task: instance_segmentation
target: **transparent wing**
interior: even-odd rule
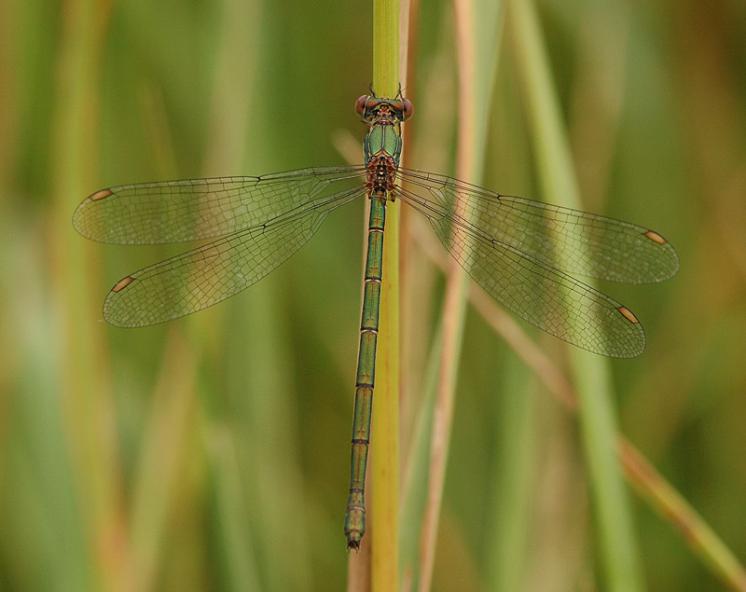
[[[536,261],[571,274],[620,282],[633,283],[659,282],[673,276],[678,269],[678,258],[672,246],[657,232],[640,226],[602,216],[552,205],[519,197],[505,196],[449,177],[425,172],[400,169],[398,176],[424,208],[439,212],[451,211],[457,199],[463,204],[463,216],[459,223],[470,226],[487,240],[493,240],[528,255]]]
[[[123,278],[114,285],[104,303],[104,317],[110,323],[117,326],[134,327],[150,325],[180,317],[213,305],[235,294],[260,280],[284,262],[312,237],[330,211],[363,195],[363,187],[358,187],[330,197],[299,213],[291,213],[271,223],[243,230],[143,269]]]
[[[158,244],[215,238],[227,235],[263,224],[279,216],[305,209],[333,194],[362,185],[364,170],[363,166],[312,168],[257,177],[221,177],[113,186],[91,194],[77,208],[73,217],[73,225],[84,237],[102,242],[120,244]]]
[[[529,244],[525,252],[486,235],[444,209],[425,202],[416,194],[398,187],[394,192],[403,201],[425,215],[444,246],[472,278],[497,301],[518,316],[546,332],[588,351],[613,357],[635,357],[644,350],[645,340],[644,330],[635,316],[624,306],[598,291],[551,267],[533,256]]]

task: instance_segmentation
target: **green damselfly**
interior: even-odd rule
[[[382,272],[383,238],[387,202],[398,199],[426,217],[441,242],[479,285],[513,313],[550,334],[586,350],[613,357],[633,357],[643,352],[645,339],[642,325],[629,309],[572,275],[629,283],[659,282],[670,277],[678,270],[678,258],[672,246],[658,232],[626,222],[494,192],[442,175],[399,167],[402,145],[401,124],[412,115],[413,107],[400,93],[395,99],[364,95],[357,100],[355,109],[369,129],[364,138],[365,163],[361,165],[303,169],[258,177],[222,177],[112,186],[93,193],[82,202],[74,214],[73,225],[86,238],[116,244],[155,244],[207,240],[203,245],[125,276],[114,285],[104,303],[104,318],[113,325],[129,327],[146,326],[181,317],[220,302],[264,278],[306,243],[333,210],[363,197],[371,199],[354,408],[350,485],[345,520],[347,547],[358,548],[365,529],[364,485],[370,429]]]

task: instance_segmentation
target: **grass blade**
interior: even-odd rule
[[[616,424],[612,404],[612,390],[608,362],[574,348],[570,353],[574,378],[580,401],[579,409],[582,437],[593,495],[600,555],[605,571],[605,588],[614,591],[636,591],[644,588],[637,544],[627,495],[615,455]],[[560,115],[558,99],[553,87],[547,59],[533,3],[529,0],[514,0],[509,3],[511,38],[519,74],[522,78],[530,126],[533,133],[539,174],[544,196],[549,202],[579,208],[580,198],[567,140]]]

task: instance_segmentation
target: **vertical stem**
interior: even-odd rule
[[[459,99],[457,177],[472,182],[478,182],[482,176],[484,152],[486,147],[489,103],[497,65],[500,13],[500,3],[492,1],[453,0],[459,79],[458,87]],[[441,356],[430,446],[430,471],[426,503],[420,539],[420,576],[418,589],[423,592],[431,589],[440,516],[450,443],[455,394],[466,312],[467,277],[465,272],[454,259],[448,274],[443,311],[443,331]],[[468,220],[469,215],[460,199],[454,205],[457,214]]]
[[[373,88],[378,96],[387,97],[394,97],[399,89],[399,0],[373,0]]]
[[[126,550],[121,544],[126,535],[118,500],[119,470],[116,458],[114,411],[107,371],[106,348],[102,341],[102,331],[95,326],[91,312],[94,308],[87,283],[87,245],[77,237],[71,237],[70,214],[77,199],[90,191],[92,172],[91,157],[97,153],[94,140],[98,117],[99,64],[109,13],[108,3],[88,0],[66,2],[56,66],[57,79],[52,173],[55,201],[52,229],[52,278],[57,322],[50,327],[50,338],[58,338],[60,379],[57,387],[58,399],[66,416],[68,441],[64,444],[73,458],[77,503],[82,515],[79,519],[86,541],[84,551],[78,546],[77,533],[70,533],[71,540],[75,540],[75,552],[82,551],[87,555],[91,569],[74,574],[75,579],[58,584],[73,589],[102,588],[112,590],[122,589],[126,571]]]
[[[354,410],[350,490],[345,521],[345,532],[349,548],[358,548],[365,530],[365,476],[372,415],[373,387],[376,383],[376,419],[373,423],[370,508],[371,590],[391,591],[398,589],[398,481],[399,329],[399,238],[400,228],[398,204],[393,201],[386,215],[387,195],[374,195],[371,199],[365,279],[365,286]],[[399,88],[398,72],[399,50],[399,0],[374,0],[373,89],[378,96],[391,98],[397,95]],[[351,561],[352,574],[361,572],[358,565]],[[386,216],[390,230],[384,235],[383,230]],[[386,269],[386,281],[382,284],[382,268]]]
[[[429,463],[429,480],[420,539],[420,569],[418,591],[425,592],[431,589],[437,539],[452,421],[456,382],[461,349],[466,308],[465,299],[466,281],[464,273],[456,261],[451,261],[451,267],[448,273],[443,308],[443,332],[436,398],[432,421]],[[458,133],[457,174],[459,178],[473,179],[471,168],[476,166],[474,160],[474,119],[472,110],[474,95],[474,45],[464,41],[466,31],[472,24],[472,2],[455,0],[453,4],[456,35],[459,81],[458,89],[460,106]],[[461,204],[455,203],[457,211]]]
[[[603,589],[629,592],[645,589],[627,495],[615,453],[616,425],[612,402],[611,378],[607,362],[574,349],[570,354],[580,404],[578,408],[596,518],[600,556],[604,565],[606,580]],[[580,201],[579,192],[565,133],[534,6],[530,0],[512,0],[510,4],[512,43],[525,92],[529,122],[533,129],[535,149],[542,189],[547,200],[564,206],[578,208]]]
[[[398,562],[399,440],[399,251],[400,219],[399,204],[394,202],[389,205],[387,213],[387,230],[384,237],[383,262],[386,278],[382,285],[375,419],[373,423],[371,474],[372,562],[371,571],[373,592],[398,590]],[[373,87],[378,94],[385,97],[394,97],[399,89],[399,0],[374,0],[373,13]]]

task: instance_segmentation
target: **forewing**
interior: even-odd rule
[[[405,191],[397,190],[397,194],[402,200],[427,216],[436,234],[445,247],[465,270],[486,292],[516,315],[546,332],[588,351],[613,357],[635,357],[644,350],[645,338],[643,328],[634,315],[624,306],[596,290],[506,244],[474,234],[450,215],[426,208]]]
[[[84,237],[102,242],[120,244],[158,244],[215,238],[258,226],[309,208],[333,195],[362,185],[364,168],[358,167],[341,167],[312,168],[257,177],[222,177],[112,186],[91,194],[77,208],[73,217],[73,225]]]
[[[536,261],[571,274],[620,282],[635,283],[658,282],[673,276],[678,268],[678,258],[674,249],[662,236],[653,230],[607,217],[561,207],[519,197],[503,195],[441,175],[424,172],[399,169],[399,177],[413,197],[422,207],[441,213],[451,212],[456,201],[460,201],[462,215],[457,222],[489,240],[493,240],[527,255]]]
[[[284,262],[311,238],[330,211],[362,195],[362,189],[355,189],[333,197],[300,215],[286,217],[276,223],[243,230],[143,269],[123,278],[115,284],[104,302],[104,318],[113,325],[131,327],[147,326],[183,316],[211,306],[239,292],[260,280]]]

